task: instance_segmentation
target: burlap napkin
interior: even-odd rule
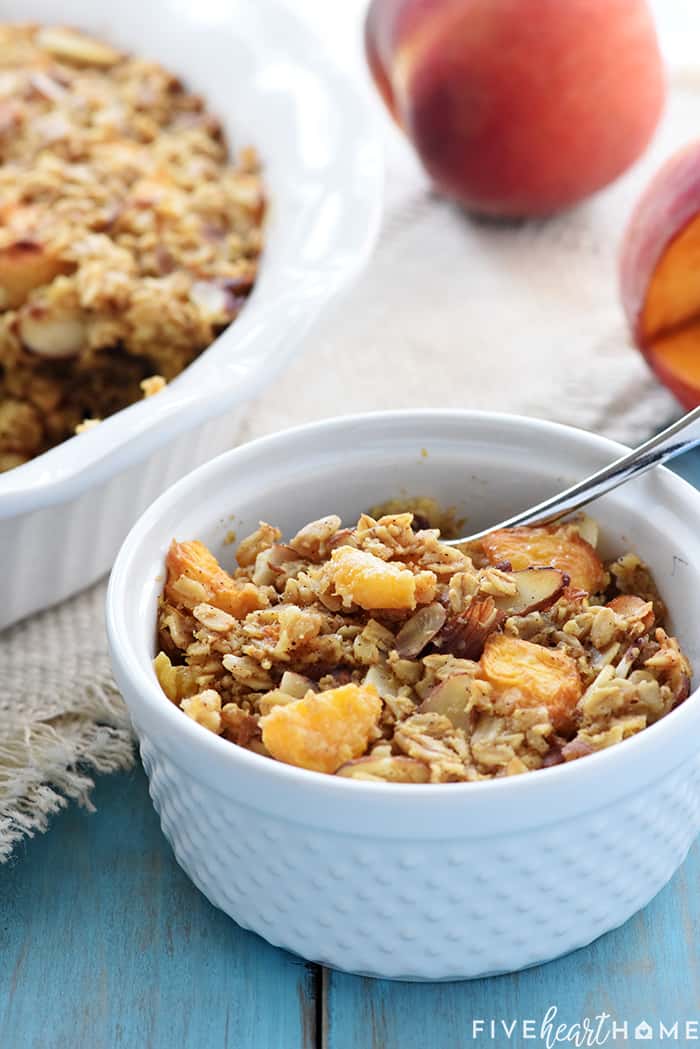
[[[604,433],[628,443],[636,442],[678,412],[678,406],[655,381],[628,340],[617,296],[616,259],[622,230],[641,187],[666,155],[696,135],[700,77],[686,69],[674,72],[668,110],[654,144],[642,161],[613,187],[568,213],[549,221],[510,226],[474,222],[432,194],[408,147],[386,122],[387,166],[385,219],[374,258],[350,295],[317,328],[305,353],[250,410],[245,429],[246,438],[323,416],[382,408],[437,407],[499,409],[552,418]],[[133,759],[128,720],[111,680],[102,624],[103,585],[0,636],[0,861],[22,836],[46,828],[48,817],[70,797],[87,804],[93,773],[123,768]]]
[[[126,768],[133,761],[133,747],[129,720],[123,703],[112,681],[103,628],[104,583],[97,585],[79,597],[18,624],[0,635],[0,862],[8,858],[15,843],[25,835],[47,828],[49,817],[73,798],[88,806],[93,773]]]

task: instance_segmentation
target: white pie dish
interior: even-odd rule
[[[240,317],[190,367],[158,395],[116,414],[94,429],[64,443],[23,466],[0,475],[0,550],[4,583],[0,628],[77,591],[108,571],[120,542],[139,513],[174,480],[235,442],[242,403],[264,387],[302,343],[317,315],[360,269],[374,243],[381,207],[382,162],[371,111],[304,23],[280,0],[230,0],[226,3],[185,3],[180,0],[124,0],[117,10],[85,0],[65,0],[58,15],[52,0],[0,0],[0,21],[31,21],[76,26],[134,53],[159,60],[201,94],[222,122],[233,147],[254,144],[262,158],[269,201],[265,251],[257,284]]]
[[[210,900],[245,927],[311,960],[372,976],[428,980],[469,978],[531,966],[582,946],[628,919],[663,887],[680,865],[700,826],[700,698],[696,692],[674,712],[630,740],[577,762],[520,776],[472,784],[396,785],[353,781],[289,767],[238,747],[196,725],[164,697],[152,669],[157,599],[162,586],[165,553],[172,538],[201,538],[226,560],[232,556],[224,541],[232,513],[241,538],[262,519],[279,524],[288,535],[309,519],[336,511],[350,524],[362,509],[400,493],[431,495],[467,515],[470,530],[495,522],[618,456],[622,447],[595,435],[536,420],[498,414],[405,412],[333,420],[278,434],[229,452],[194,472],[163,495],[136,524],[117,557],[108,592],[107,623],[114,670],[136,728],[155,806],[179,863]],[[695,628],[700,612],[700,493],[662,468],[595,503],[606,557],[632,548],[649,562],[670,610],[672,626],[696,668],[700,665],[700,639]]]

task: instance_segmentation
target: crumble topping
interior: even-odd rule
[[[239,746],[300,767],[351,778],[409,783],[472,781],[523,773],[584,757],[645,729],[688,697],[691,669],[677,642],[665,629],[666,611],[647,567],[631,552],[605,566],[596,552],[597,528],[589,517],[559,525],[494,532],[469,548],[446,547],[437,528],[420,526],[440,516],[397,511],[376,518],[363,513],[354,528],[345,528],[335,514],[310,523],[285,543],[279,529],[265,522],[239,544],[235,563],[224,568],[200,541],[173,542],[167,557],[167,577],[158,612],[159,651],[154,668],[165,695],[195,721]]]
[[[68,28],[0,24],[0,470],[12,468],[135,401],[154,395],[179,373],[235,319],[254,285],[261,249],[265,201],[259,163],[253,150],[244,148],[232,162],[220,125],[199,96],[188,92],[174,75],[156,63],[125,54]]]

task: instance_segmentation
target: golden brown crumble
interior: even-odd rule
[[[251,149],[241,150],[232,164],[219,123],[197,95],[187,92],[177,78],[158,64],[122,53],[72,30],[28,25],[0,25],[0,470],[15,467],[57,443],[144,396],[152,396],[188,365],[237,316],[256,279],[265,205],[258,159]]]
[[[335,514],[309,524],[285,543],[279,529],[265,523],[240,543],[230,572],[199,541],[172,542],[158,618],[160,650],[154,665],[164,693],[194,720],[238,745],[300,767],[351,778],[409,783],[471,781],[516,774],[580,758],[635,734],[662,717],[689,695],[691,669],[677,642],[664,628],[665,611],[648,569],[630,553],[605,566],[596,552],[597,530],[588,518],[558,526],[494,533],[468,550],[443,545],[437,529],[417,527],[412,512],[373,517],[363,513],[354,528],[344,528]]]

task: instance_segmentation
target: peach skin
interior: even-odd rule
[[[653,179],[634,210],[624,236],[620,259],[620,285],[622,302],[634,340],[659,378],[687,409],[700,405],[700,141],[691,144],[676,154],[664,165]]]
[[[644,0],[400,0],[372,0],[367,19],[365,36],[368,61],[376,84],[394,118],[411,139],[431,179],[441,191],[476,212],[509,217],[546,215],[584,198],[619,176],[645,148],[659,119],[665,92],[663,69],[652,18]]]

